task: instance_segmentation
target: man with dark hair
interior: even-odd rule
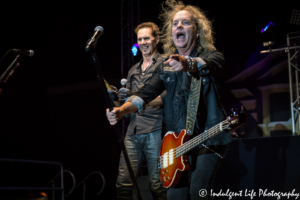
[[[184,128],[191,138],[200,134],[223,121],[226,117],[225,113],[220,100],[218,81],[218,77],[224,66],[224,57],[214,46],[210,21],[206,17],[202,11],[197,7],[183,4],[174,0],[167,0],[166,5],[161,16],[163,20],[163,41],[165,55],[169,56],[168,60],[161,64],[154,73],[150,82],[128,100],[123,106],[116,108],[111,112],[106,111],[108,119],[113,126],[121,117],[129,113],[142,111],[147,103],[158,96],[162,91],[166,90],[167,94],[164,103],[164,126],[166,130],[178,133]],[[231,141],[231,135],[224,132],[222,132],[196,147],[195,151],[190,152],[189,159],[191,166],[191,170],[187,173],[183,172],[178,184],[173,188],[169,188],[167,192],[168,199],[172,200],[199,199],[208,199],[210,185],[221,159],[224,155],[228,145]],[[193,118],[195,123],[191,123],[190,115],[197,104],[197,111]],[[195,98],[194,94],[200,95]]]
[[[155,24],[151,22],[146,22],[141,24],[140,24],[136,27],[134,31],[135,31],[136,34],[138,34],[138,32],[140,29],[147,28],[151,28],[152,32],[151,35],[155,38],[159,37],[160,32],[158,26]]]
[[[142,112],[138,113],[132,113],[130,116],[130,121],[124,142],[126,147],[133,171],[136,178],[141,167],[143,159],[145,159],[147,163],[149,180],[149,184],[153,199],[162,200],[167,199],[166,194],[166,189],[163,187],[159,177],[159,172],[157,169],[157,159],[159,155],[162,140],[161,139],[162,115],[163,111],[162,107],[162,99],[164,96],[163,94],[146,105],[146,109]],[[141,89],[144,85],[148,83],[157,66],[163,62],[163,57],[157,52],[157,45],[159,41],[159,31],[158,26],[151,22],[147,22],[139,25],[135,30],[137,37],[139,48],[142,54],[142,60],[131,68],[128,74],[127,80],[126,91],[122,88],[119,92],[119,96],[125,96]],[[119,168],[119,172],[116,184],[117,190],[117,199],[132,199],[133,184],[122,153],[121,154]]]

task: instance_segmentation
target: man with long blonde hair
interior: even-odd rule
[[[163,21],[163,32],[162,39],[164,46],[165,55],[168,56],[167,60],[157,68],[149,83],[133,96],[121,108],[116,108],[111,112],[106,111],[109,122],[113,125],[123,116],[128,113],[142,111],[147,103],[153,99],[165,89],[167,92],[164,105],[164,128],[168,131],[179,133],[182,129],[186,129],[191,139],[223,121],[226,117],[223,107],[220,100],[218,81],[218,77],[224,65],[224,57],[214,46],[211,24],[202,11],[197,7],[183,4],[174,0],[167,0],[160,16]],[[177,199],[209,199],[209,188],[222,157],[224,155],[228,145],[231,141],[231,135],[224,132],[222,132],[217,135],[209,139],[189,153],[189,159],[191,166],[191,170],[183,172],[177,185],[169,188],[167,192],[168,198],[172,200]],[[190,114],[187,110],[194,108],[197,103],[197,111],[195,123],[189,124]],[[193,103],[194,96],[193,95],[199,91],[199,96]]]
[[[163,22],[163,34],[161,37],[161,42],[164,44],[163,47],[166,57],[176,52],[177,48],[174,43],[174,39],[172,36],[172,30],[174,26],[173,21],[174,15],[178,12],[184,10],[188,11],[191,15],[192,19],[191,18],[197,38],[192,41],[196,43],[188,47],[197,46],[197,50],[202,55],[207,53],[216,49],[214,46],[214,42],[212,32],[212,27],[211,23],[200,9],[194,6],[189,5],[185,5],[181,2],[177,2],[174,0],[169,0],[165,2],[166,6],[162,8],[162,13],[160,14],[160,18]]]

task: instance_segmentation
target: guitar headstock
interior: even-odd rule
[[[105,79],[103,79],[105,83],[107,89],[112,90],[112,88],[111,87]]]
[[[229,123],[225,130],[228,132],[234,132],[234,136],[235,135],[237,134],[233,131],[236,130],[238,128],[239,128],[245,124],[247,120],[247,116],[245,112],[243,110],[243,105],[240,110],[240,112],[238,109],[234,109],[232,108],[231,112],[232,112],[230,117],[228,117],[228,121]]]

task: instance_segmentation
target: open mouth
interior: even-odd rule
[[[177,39],[185,39],[185,34],[183,33],[177,33]]]
[[[148,46],[142,46],[142,49],[145,50],[149,48]]]

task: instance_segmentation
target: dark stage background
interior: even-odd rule
[[[13,48],[24,49],[31,49],[35,51],[34,57],[30,58],[24,55],[20,60],[20,65],[8,81],[3,85],[0,97],[0,158],[43,160],[61,162],[65,168],[73,172],[78,182],[92,171],[99,171],[103,173],[106,179],[106,186],[104,192],[97,198],[111,199],[115,191],[114,184],[116,179],[120,150],[114,134],[105,117],[105,104],[90,55],[84,51],[86,41],[91,37],[96,26],[101,25],[105,30],[98,42],[96,50],[105,78],[111,83],[120,88],[119,81],[122,77],[121,73],[120,24],[120,1],[83,1],[79,3],[53,3],[49,1],[32,4],[28,2],[6,4],[1,6],[1,18],[0,57],[4,55],[6,51]],[[289,21],[293,7],[299,10],[299,5],[295,5],[295,1],[286,1],[278,3],[271,1],[256,1],[235,3],[226,1],[218,2],[189,0],[184,3],[198,5],[202,10],[207,11],[208,17],[213,20],[217,48],[224,53],[227,63],[224,81],[230,78],[266,55],[252,53],[262,48],[262,43],[266,38],[260,31],[270,20],[276,25],[277,31],[278,46],[285,43],[286,33],[293,29],[289,26]],[[155,0],[142,0],[140,4],[140,22],[153,21],[160,25],[158,17],[161,1]],[[1,74],[17,55],[11,52],[0,65]],[[20,181],[20,176],[9,175],[9,187]],[[95,190],[98,183],[101,187],[101,181],[96,179],[89,187]],[[2,170],[2,176],[7,178],[8,171]],[[20,166],[16,165],[9,169],[20,170]],[[95,191],[91,191],[91,198],[95,198]],[[239,102],[230,102],[230,106]],[[44,183],[49,180],[42,180],[38,180]],[[250,55],[256,58],[251,60]],[[2,181],[1,186],[6,186]]]

